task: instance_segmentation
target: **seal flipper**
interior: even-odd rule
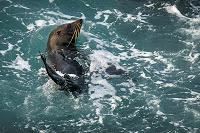
[[[60,90],[66,90],[72,92],[73,96],[77,97],[77,96],[76,92],[80,93],[81,92],[80,87],[81,86],[79,86],[73,82],[69,75],[65,74],[64,77],[64,78],[55,72],[55,70],[47,64],[45,55],[44,54],[40,54],[42,60],[45,66],[47,72],[49,76],[55,83],[61,86]]]
[[[56,73],[54,69],[49,66],[46,61],[46,58],[44,54],[40,54],[42,60],[45,66],[47,73],[55,83],[61,86],[63,86],[65,83],[65,79]]]
[[[67,85],[65,86],[68,87],[71,92],[74,93],[76,92],[81,93],[80,86],[75,83],[68,74],[65,74],[64,77],[66,81]]]

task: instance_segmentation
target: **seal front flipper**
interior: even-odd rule
[[[61,86],[60,90],[66,90],[72,92],[72,94],[76,97],[77,97],[76,94],[76,92],[80,93],[81,92],[80,87],[81,86],[79,86],[74,82],[72,80],[69,75],[65,74],[64,77],[63,77],[56,73],[54,69],[47,64],[45,55],[44,54],[40,54],[42,60],[45,66],[47,73],[55,83]]]
[[[45,66],[47,73],[55,83],[61,86],[63,86],[65,83],[65,79],[55,72],[55,70],[47,64],[45,55],[44,54],[40,54],[42,60]]]
[[[70,92],[75,93],[76,92],[81,93],[80,87],[81,88],[78,84],[73,81],[73,79],[71,79],[71,77],[67,74],[65,74],[64,77],[66,82],[64,83],[67,85],[61,86],[65,88],[64,89],[68,88],[70,91]]]

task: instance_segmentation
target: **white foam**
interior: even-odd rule
[[[11,62],[13,63],[8,63],[11,65],[4,66],[2,67],[12,68],[23,71],[26,70],[31,71],[31,67],[28,62],[29,61],[24,60],[20,55],[17,55],[16,59],[13,61]]]
[[[116,56],[109,52],[104,50],[95,50],[94,49],[93,54],[90,55],[91,64],[90,65],[90,72],[98,71],[101,72],[99,71],[104,71],[109,65],[110,63],[115,65],[116,67],[124,69],[121,67],[120,67],[118,63],[120,62],[121,58],[117,56]]]
[[[97,77],[93,77],[92,76],[91,83],[95,84],[95,90],[92,88],[91,87],[90,91],[94,91],[94,93],[92,93],[90,97],[93,99],[99,98],[103,98],[105,95],[109,95],[114,96],[116,93],[115,88],[109,83],[108,82],[105,78],[104,80],[100,75]]]
[[[120,50],[123,50],[124,46],[124,45],[116,43],[111,42],[112,45],[116,48]],[[125,53],[127,53],[126,51]]]
[[[82,13],[80,14],[83,16],[79,17],[84,20],[86,19],[86,16]]]
[[[41,27],[45,26],[47,22],[44,20],[36,20],[35,22],[36,26]]]
[[[182,32],[182,33],[192,37],[192,39],[197,40],[195,39],[200,39],[200,27],[198,27],[200,23],[199,21],[199,24],[196,24],[198,25],[193,27],[192,25],[190,28],[182,28],[178,31]],[[192,23],[194,22],[190,21],[188,22]]]
[[[146,76],[146,75],[143,71],[140,76],[146,79],[150,79],[152,77]]]
[[[108,29],[112,24],[113,23],[108,23],[107,21],[110,15],[111,14],[113,13],[109,10],[105,10],[103,11],[97,11],[97,13],[94,18],[98,20],[99,19],[103,16],[104,18],[104,20],[100,22],[98,22],[96,23],[107,27]]]
[[[31,23],[26,26],[29,31],[32,31],[38,29],[36,28],[40,28],[43,27],[47,25],[47,21],[43,20],[36,20],[34,24],[32,23]]]
[[[96,123],[97,121],[91,118],[84,118],[86,119],[82,118],[79,118],[79,120],[76,124],[76,126],[83,127],[81,126],[87,125],[91,125]],[[91,132],[94,130],[87,130],[87,132]]]
[[[103,14],[104,18],[103,22],[97,22],[97,24],[100,24],[106,26],[108,28],[113,24],[111,23],[107,23],[106,21],[108,20],[109,16],[110,15],[104,15]]]
[[[161,81],[156,81],[155,84],[156,84],[160,85],[164,83]]]
[[[151,4],[144,4],[144,6],[149,8],[153,7],[153,9],[155,4],[153,3]]]
[[[39,133],[47,133],[47,131],[45,130],[39,130]]]
[[[165,8],[167,12],[181,18],[188,18],[183,15],[181,13],[177,8],[176,5],[172,5],[166,4],[164,8]]]
[[[194,18],[190,18],[185,16],[182,14],[181,13],[177,8],[176,5],[172,5],[166,4],[164,8],[165,8],[167,12],[180,18],[181,21],[183,21],[191,27],[187,28],[189,27],[186,28],[182,27],[184,28],[180,28],[179,32],[183,32],[182,33],[192,37],[192,39],[197,40],[195,39],[200,39],[200,28],[199,26],[200,22],[200,18],[198,17]]]
[[[188,23],[190,27],[188,28],[189,27],[185,28],[180,28],[180,30],[178,30],[184,34],[188,34],[187,35],[192,37],[192,39],[197,40],[195,39],[200,39],[200,30],[199,23],[200,25],[200,20],[199,16],[198,18],[189,18],[185,16],[182,14],[181,13],[177,8],[176,5],[172,5],[166,4],[167,5],[163,8],[165,8],[167,12],[180,18],[180,20],[182,20],[186,22],[187,25]]]
[[[65,14],[59,11],[51,11],[47,10],[49,11],[44,11],[40,14],[43,15],[44,19],[34,20],[36,21],[27,25],[24,24],[30,32],[31,31],[36,30],[45,26],[50,25],[60,25],[64,23],[69,23],[75,21],[71,19],[73,18],[75,19],[80,18],[80,17],[72,16]],[[86,18],[84,14],[82,13],[81,12],[81,18],[84,19]],[[55,18],[55,16],[57,17],[61,17],[59,18]]]
[[[189,59],[188,60],[193,63],[195,63],[197,59],[198,60],[200,56],[200,54],[198,53],[193,53],[191,51],[188,57]]]
[[[155,54],[151,52],[142,51],[138,49],[135,48],[134,45],[133,46],[130,50],[131,52],[131,56],[129,57],[134,57],[138,60],[144,60],[142,61],[149,62],[151,64],[155,64],[156,62],[155,60],[154,62]],[[129,43],[131,43],[130,41]]]
[[[45,97],[46,95],[46,97],[49,103],[50,102],[51,102],[53,95],[52,94],[56,92],[55,90],[59,87],[56,83],[55,85],[55,82],[49,78],[49,80],[41,86],[40,86],[36,89],[41,90],[42,90],[42,91],[44,95]]]
[[[142,23],[148,23],[144,20],[148,18],[145,17],[149,15],[144,15],[140,12],[139,11],[137,15],[129,14],[123,14],[123,16],[119,17],[121,19],[125,22],[133,22],[134,20],[138,21]],[[127,17],[124,17],[125,16]]]
[[[132,55],[126,58],[133,58],[133,56],[136,60],[148,62],[148,63],[153,64],[159,63],[161,62],[166,65],[165,69],[162,71],[161,72],[165,73],[169,73],[176,70],[170,59],[165,58],[157,52],[148,52],[140,50],[135,48],[133,44],[130,42],[128,42],[130,46],[131,45],[133,46],[130,49],[131,52],[132,50],[131,54]]]
[[[100,19],[103,14],[108,14],[106,15],[111,14],[113,13],[109,10],[104,10],[102,11],[97,11],[97,14],[93,17],[96,19]]]
[[[177,127],[181,126],[180,122],[170,122],[168,123],[175,125],[173,126]]]
[[[91,63],[90,66],[90,72],[92,73],[91,78],[91,83],[89,86],[89,88],[90,98],[93,99],[93,104],[96,108],[96,113],[99,118],[99,123],[103,124],[103,119],[104,117],[102,113],[101,112],[104,108],[103,104],[101,102],[102,100],[107,102],[110,106],[111,110],[107,111],[110,112],[112,115],[112,113],[118,105],[118,103],[116,103],[121,101],[121,98],[117,96],[116,95],[116,91],[114,87],[105,79],[102,76],[102,74],[109,65],[109,63],[115,63],[119,68],[118,62],[120,61],[120,57],[115,56],[111,53],[107,51],[101,50],[94,50],[92,54],[90,56]],[[107,98],[105,98],[105,96],[110,96]]]
[[[0,50],[0,53],[4,56],[7,52],[12,50],[14,46],[15,45],[13,45],[10,43],[8,43],[8,49],[6,50]]]
[[[104,13],[98,11],[96,15],[93,17],[96,19],[100,19],[102,14]]]
[[[165,115],[164,113],[159,110],[155,113],[160,116]]]
[[[114,9],[114,13],[116,14],[117,18],[117,19],[122,17],[123,15],[124,14],[120,11],[116,9]]]
[[[24,6],[19,4],[15,4],[17,5],[13,5],[13,7],[21,8],[29,10],[30,8]]]
[[[49,0],[49,3],[53,3],[55,1],[53,0]]]
[[[162,101],[155,96],[153,96],[151,100],[147,99],[147,104],[149,108],[149,109],[153,110],[156,114],[157,116],[161,116],[163,120],[166,120],[167,119],[167,115],[166,117],[165,113],[163,113],[160,109],[160,102]]]
[[[55,12],[56,11],[47,11],[43,13],[47,14],[45,15],[49,15],[58,16],[66,19],[70,19],[69,20],[73,18],[78,18],[74,16],[67,15],[59,11]],[[66,20],[65,19],[65,21],[66,21]]]
[[[176,85],[172,83],[166,83],[162,86],[165,87],[176,87]]]
[[[90,98],[93,99],[93,104],[96,108],[96,114],[99,118],[99,120],[98,120],[100,124],[103,124],[103,119],[104,117],[102,113],[100,111],[104,109],[104,105],[100,102],[103,101],[107,101],[111,108],[112,109],[108,111],[111,113],[112,115],[112,113],[118,105],[117,101],[121,101],[121,98],[117,96],[116,95],[116,91],[114,87],[105,79],[103,79],[100,75],[97,77],[93,75],[92,78],[92,83],[95,85],[91,85],[89,86]],[[111,97],[105,99],[104,96],[106,96],[108,95]]]
[[[43,76],[41,75],[46,75],[47,73],[46,74],[46,69],[45,68],[41,68],[39,69],[37,74]]]
[[[29,31],[33,31],[35,29],[35,25],[32,23],[30,23],[30,24],[26,26]]]
[[[103,49],[103,48],[106,44],[106,42],[98,38],[89,38],[89,42],[92,41],[93,41],[98,44],[95,46],[99,49]]]
[[[97,20],[101,19],[103,15],[104,19],[104,20],[96,23],[107,27],[107,29],[115,23],[118,19],[123,21],[125,22],[129,22],[138,21],[142,23],[148,23],[145,20],[148,18],[146,17],[150,15],[143,15],[142,12],[138,12],[138,14],[131,14],[123,13],[120,11],[116,9],[112,9],[114,10],[109,10],[97,11],[96,15],[93,17]],[[107,22],[107,21],[111,15],[115,17],[116,19],[116,20],[111,22]]]
[[[152,97],[155,99],[148,100],[147,98],[147,105],[148,105],[150,109],[155,110],[156,110],[156,113],[160,108],[160,101],[161,103],[160,99],[155,98],[155,96]]]
[[[29,94],[26,98],[25,96],[24,103],[22,103],[26,106],[28,106],[29,105],[31,100],[30,101],[31,97]]]
[[[142,12],[138,12],[137,17],[136,15],[136,20],[143,23],[148,23],[144,20],[148,19],[146,17],[150,15],[143,15]]]

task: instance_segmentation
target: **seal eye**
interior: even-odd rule
[[[72,26],[71,24],[68,24],[67,27],[68,28],[70,29]]]
[[[56,34],[59,35],[60,35],[61,31],[57,31]]]

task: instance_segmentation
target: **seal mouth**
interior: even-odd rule
[[[80,20],[75,20],[77,21],[73,22],[75,28],[71,39],[69,43],[70,45],[73,39],[74,41],[75,39],[75,42],[78,36],[79,36],[82,25],[83,21],[83,19],[78,19]]]

